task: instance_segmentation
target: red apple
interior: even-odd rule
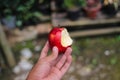
[[[56,46],[58,49],[60,53],[61,53],[65,52],[67,48],[71,46],[73,41],[72,40],[70,37],[68,32],[66,28],[62,28],[56,27],[57,28],[53,28],[49,34],[49,43],[51,48],[54,46]]]

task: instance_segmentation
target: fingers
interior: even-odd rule
[[[62,58],[63,54],[59,54],[57,58],[52,62],[51,63],[54,67],[60,60]]]
[[[61,68],[64,64],[66,61],[67,57],[71,54],[72,50],[71,48],[68,48],[65,53],[64,53],[62,57],[56,65],[57,68],[60,69],[61,69]]]
[[[55,45],[52,50],[52,54],[47,57],[46,60],[47,61],[51,63],[53,61],[58,57],[58,49]]]
[[[63,76],[65,74],[69,67],[72,61],[72,59],[71,55],[69,55],[66,62],[62,68],[61,67],[61,71],[62,75],[60,76]]]
[[[71,54],[72,50],[71,48],[68,48],[65,53],[66,59],[66,60],[63,64],[63,65],[60,70],[61,72],[61,76],[63,76],[66,72],[70,66],[71,62],[72,62],[72,58]]]
[[[47,41],[41,52],[40,59],[46,57],[49,49],[49,42]]]
[[[71,55],[72,49],[70,48],[68,48],[62,57],[56,65],[55,67],[61,71],[61,73],[60,77],[61,77],[65,74],[69,67],[72,61],[72,56]]]
[[[66,60],[66,56],[64,54],[62,57],[56,65],[57,68],[60,69],[61,69],[61,68],[64,64]]]
[[[67,56],[71,55],[72,49],[70,46],[69,49],[68,47],[66,51],[65,52],[66,57]]]

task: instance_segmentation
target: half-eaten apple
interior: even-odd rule
[[[64,53],[68,47],[70,47],[72,45],[73,41],[70,36],[66,28],[61,28],[57,27],[55,28],[54,28],[50,31],[49,36],[49,42],[51,49],[54,45],[55,46],[58,48],[59,52],[60,53]]]

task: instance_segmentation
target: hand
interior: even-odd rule
[[[64,54],[58,55],[58,48],[54,46],[52,50],[52,53],[49,55],[47,55],[47,54],[49,50],[49,44],[47,41],[46,43],[43,49],[42,49],[40,57],[38,61],[29,74],[27,78],[27,80],[60,80],[66,72],[68,69],[72,61],[72,59],[71,54],[72,50],[69,46],[69,49],[68,47]]]

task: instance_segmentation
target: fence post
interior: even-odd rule
[[[8,65],[11,67],[15,66],[16,62],[12,52],[8,43],[5,33],[1,24],[0,25],[0,42],[2,49],[3,47],[4,54],[7,60]]]

